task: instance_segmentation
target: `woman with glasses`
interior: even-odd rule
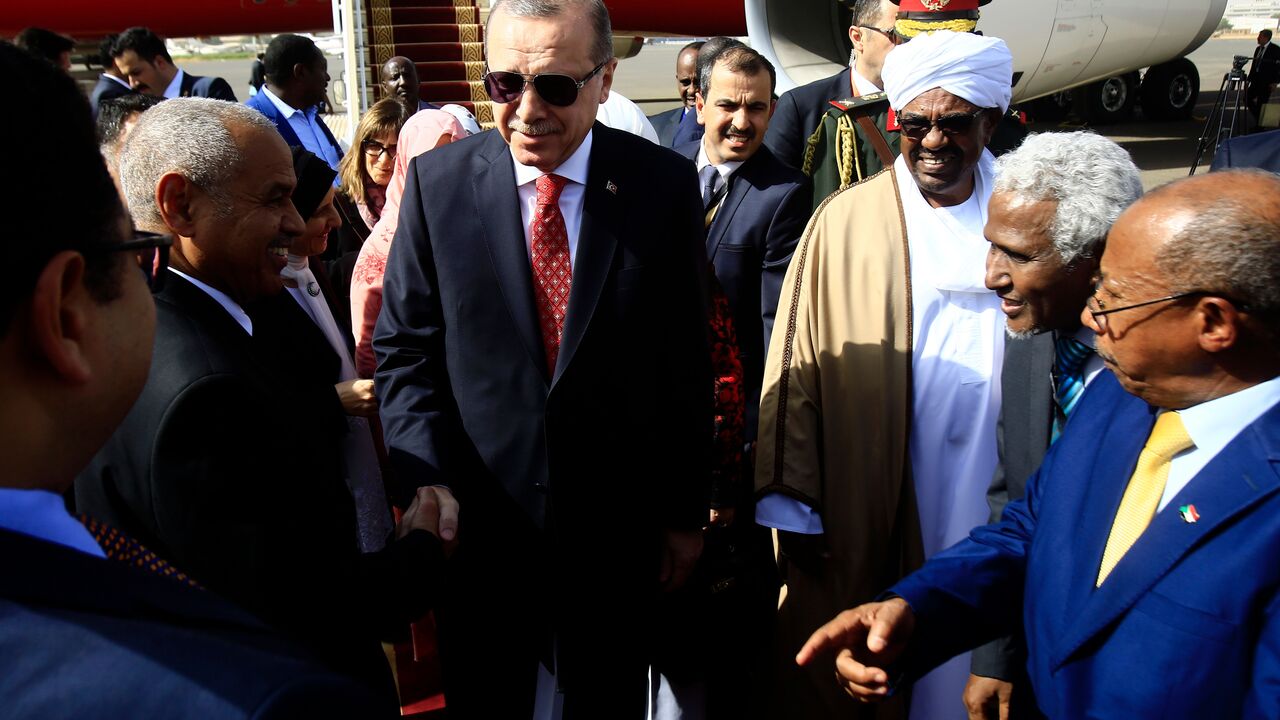
[[[381,217],[360,250],[351,278],[350,302],[357,372],[361,378],[372,378],[375,367],[371,344],[373,329],[382,305],[382,280],[387,257],[396,230],[400,200],[404,190],[409,162],[420,154],[465,137],[466,132],[454,116],[441,110],[420,110],[411,117],[400,132],[392,177],[386,191],[386,203]],[[469,182],[470,178],[443,178],[447,182]]]
[[[357,127],[352,145],[337,167],[340,184],[335,200],[335,207],[341,219],[341,223],[324,256],[329,268],[329,276],[334,292],[333,302],[342,309],[348,306],[351,275],[360,248],[381,216],[385,201],[385,192],[393,171],[399,132],[410,115],[403,105],[391,97],[373,105],[362,117]],[[349,329],[349,319],[345,311],[340,313],[339,322]]]

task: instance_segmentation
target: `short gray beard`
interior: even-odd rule
[[[1014,340],[1026,340],[1042,332],[1036,328],[1018,331],[1012,329],[1006,321],[1004,328],[1007,337]]]

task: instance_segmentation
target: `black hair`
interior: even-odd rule
[[[776,72],[771,64],[754,50],[740,41],[730,37],[718,36],[708,40],[700,50],[697,63],[699,92],[706,102],[709,90],[712,71],[716,63],[731,50],[746,50],[752,58],[756,58],[764,63],[767,67],[771,77],[771,92],[776,83]],[[749,61],[753,69],[748,69],[746,65],[741,68],[735,68],[735,72],[741,70],[753,76],[762,66],[753,61]]]
[[[857,0],[853,4],[851,14],[851,25],[861,27],[877,27],[882,13],[882,0]]]
[[[693,41],[683,46],[678,54],[679,56],[690,50],[699,51],[704,45],[706,41]]]
[[[61,54],[70,51],[75,47],[75,43],[72,39],[49,30],[37,27],[28,27],[20,32],[15,39],[15,45],[33,54],[46,59],[55,64],[59,62]]]
[[[131,49],[140,59],[154,64],[154,59],[158,56],[162,57],[172,65],[172,59],[163,40],[148,28],[139,26],[129,28],[118,36],[112,50],[113,57],[119,57]]]
[[[1260,34],[1265,36],[1269,41],[1273,36],[1273,32],[1269,29],[1264,29],[1260,31]]]
[[[141,113],[160,103],[162,98],[140,93],[131,93],[100,102],[98,115],[96,121],[96,129],[99,145],[106,145],[114,143],[118,140],[127,119],[133,115]]]
[[[15,107],[42,108],[40,113],[20,112],[0,113],[0,139],[9,168],[21,168],[23,172],[0,173],[0,215],[6,218],[6,235],[9,239],[6,281],[0,284],[0,333],[7,332],[17,308],[28,298],[40,273],[54,255],[62,251],[98,248],[121,242],[119,223],[125,214],[115,187],[98,150],[90,106],[74,80],[51,63],[0,40],[0,75],[7,78],[6,94]],[[95,299],[104,303],[118,296],[122,253],[86,252],[86,285]],[[58,137],[59,162],[49,163],[45,146],[28,140],[39,136]]]
[[[298,64],[309,65],[324,55],[311,39],[295,34],[282,34],[275,37],[269,44],[264,54],[263,62],[265,77],[274,85],[280,87],[288,85],[292,79],[294,65]]]
[[[114,51],[115,44],[119,36],[115,34],[111,34],[106,36],[99,42],[97,60],[98,64],[105,68],[113,66],[115,54]]]

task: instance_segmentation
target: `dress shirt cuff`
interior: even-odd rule
[[[757,524],[785,531],[810,535],[823,534],[824,530],[821,517],[813,508],[793,498],[775,492],[766,494],[757,501],[755,519]]]

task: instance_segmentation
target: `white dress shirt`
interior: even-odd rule
[[[1248,426],[1280,401],[1280,377],[1267,381],[1222,397],[1179,411],[1183,424],[1196,446],[1177,455],[1172,459],[1164,491],[1157,511],[1161,510],[1217,455]]]
[[[329,141],[320,126],[322,121],[318,116],[318,110],[316,106],[301,110],[292,107],[278,97],[264,83],[262,91],[270,101],[286,119],[304,148],[326,162],[336,172],[341,158],[337,151]],[[335,186],[340,180],[335,178]]]
[[[882,92],[884,91],[879,87],[859,74],[855,68],[851,68],[851,76],[853,84],[860,96],[866,96]]]
[[[179,97],[181,90],[182,81],[185,75],[184,71],[178,67],[177,71],[169,84],[164,91],[163,98],[170,99]]]
[[[84,526],[67,512],[62,497],[50,491],[39,489],[0,488],[0,528],[23,534],[52,543],[59,544],[90,555],[106,557],[101,548]]]
[[[171,266],[169,270],[190,282],[208,295],[214,300],[252,337],[253,331],[252,320],[238,303],[221,291],[214,288],[201,281],[182,272]]]
[[[544,173],[535,167],[521,164],[512,154],[526,247],[532,265],[532,224],[537,203],[536,180],[544,174],[556,174],[568,180],[561,192],[558,203],[565,222],[572,268],[576,263],[576,254],[578,243],[593,135],[590,130],[577,150],[559,166],[549,173]]]
[[[700,143],[698,155],[696,161],[700,189],[705,188],[712,172],[719,172],[720,178],[713,188],[713,192],[718,192],[719,188],[726,186],[732,174],[742,165],[744,161],[731,161],[716,165],[712,165],[706,152],[704,144]]]

